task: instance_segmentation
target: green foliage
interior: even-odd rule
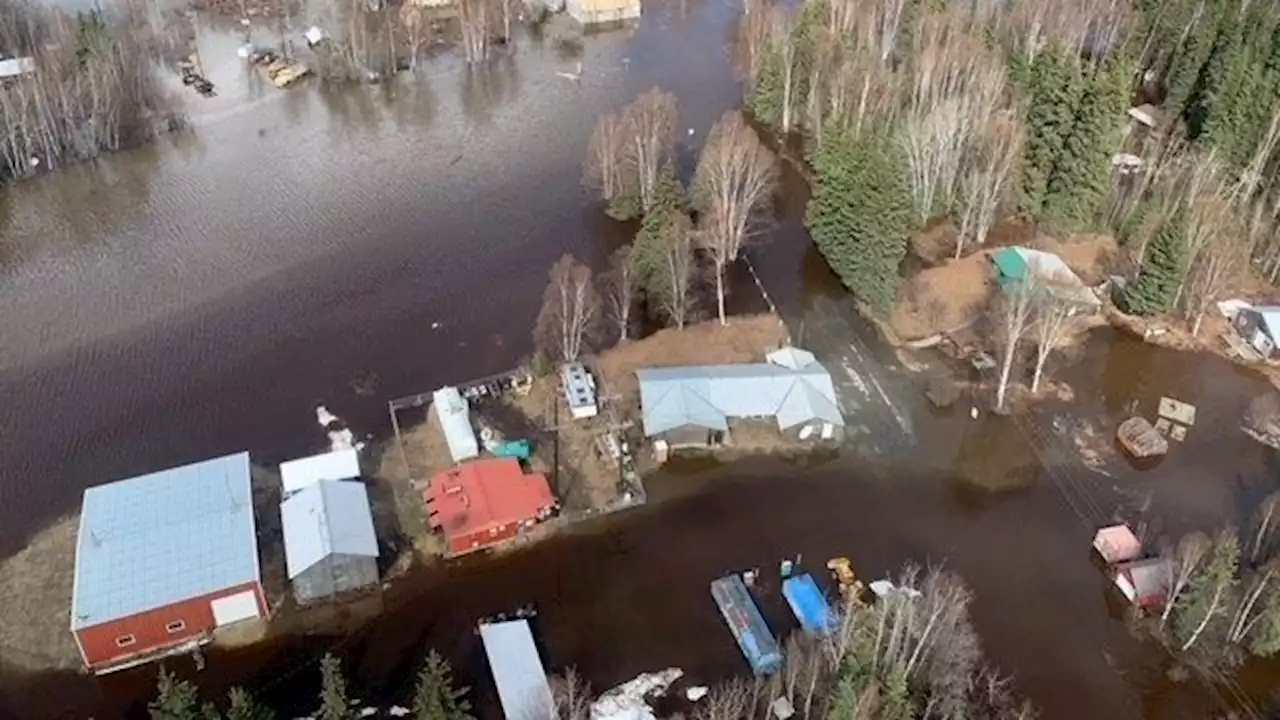
[[[661,170],[655,189],[655,205],[644,217],[633,244],[629,259],[639,288],[646,292],[652,292],[661,275],[658,270],[663,251],[663,239],[667,231],[685,210],[684,190],[672,167],[668,165]]]
[[[899,267],[906,253],[908,236],[913,228],[914,213],[902,150],[896,139],[884,131],[868,131],[856,138],[833,127],[824,134],[824,141],[814,154],[815,187],[806,211],[806,226],[819,250],[845,286],[874,311],[886,312],[892,304],[901,280]]]
[[[780,126],[782,115],[783,81],[783,59],[777,43],[772,41],[766,43],[761,52],[759,68],[754,82],[748,86],[746,102],[752,113],[759,121],[775,129]]]
[[[1280,652],[1280,592],[1272,591],[1267,598],[1266,604],[1261,613],[1260,618],[1247,639],[1248,649],[1252,654],[1263,657],[1271,657]]]
[[[226,720],[274,720],[275,715],[272,711],[261,704],[248,692],[241,688],[237,687],[230,690],[229,697],[229,707],[226,714]]]
[[[623,189],[611,199],[605,211],[607,215],[616,220],[621,221],[632,220],[641,216],[643,212],[639,188],[630,186]]]
[[[1180,595],[1174,608],[1173,631],[1179,642],[1185,644],[1192,641],[1198,631],[1201,637],[1218,623],[1227,618],[1231,597],[1230,589],[1235,585],[1239,568],[1240,552],[1239,540],[1234,533],[1222,533],[1217,537],[1207,560],[1192,578],[1188,590]]]
[[[1185,113],[1196,93],[1203,86],[1201,81],[1217,40],[1221,21],[1228,4],[1227,0],[1208,0],[1202,8],[1197,20],[1186,29],[1186,37],[1176,49],[1166,79],[1168,94],[1162,107],[1174,117],[1180,117]],[[1173,40],[1174,29],[1166,26],[1166,40]],[[1157,14],[1160,9],[1153,9]]]
[[[905,672],[898,670],[890,673],[885,683],[883,703],[879,715],[880,720],[913,720],[917,717],[908,682]]]
[[[156,698],[148,705],[151,720],[200,720],[202,714],[196,687],[188,681],[177,677],[162,666],[159,673]]]
[[[1129,312],[1147,316],[1163,314],[1172,311],[1178,289],[1187,271],[1188,252],[1185,235],[1188,220],[1185,211],[1179,211],[1165,221],[1147,251],[1139,276],[1126,291],[1125,303]]]
[[[452,676],[452,670],[448,662],[432,649],[427,658],[425,665],[419,674],[413,704],[413,719],[418,720],[475,720],[470,714],[471,705],[465,698],[469,688],[455,686]]]
[[[327,652],[321,662],[321,672],[322,676],[320,700],[321,704],[320,708],[316,714],[316,720],[356,720],[356,714],[352,708],[347,692],[346,683],[342,673],[340,660]]]
[[[1127,108],[1129,80],[1132,76],[1132,68],[1126,57],[1117,57],[1108,61],[1082,82],[1083,88],[1070,128],[1061,136],[1062,145],[1051,170],[1044,202],[1044,214],[1051,224],[1061,229],[1079,230],[1090,224],[1108,197],[1111,181],[1111,155],[1119,140],[1120,122]]]
[[[1026,93],[1028,100],[1026,119],[1027,137],[1021,167],[1019,194],[1019,211],[1026,215],[1039,218],[1046,201],[1051,176],[1066,146],[1068,135],[1076,124],[1075,111],[1081,92],[1081,79],[1075,63],[1061,46],[1055,42],[1042,50],[1026,72]]]

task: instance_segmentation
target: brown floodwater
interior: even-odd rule
[[[558,49],[525,41],[514,58],[477,77],[447,58],[432,62],[422,77],[372,88],[279,92],[243,75],[234,33],[209,30],[200,39],[206,68],[221,95],[191,104],[195,133],[6,189],[0,204],[0,398],[0,554],[10,554],[49,521],[74,509],[85,486],[246,447],[265,464],[318,448],[310,407],[321,400],[364,432],[386,433],[385,400],[509,367],[530,350],[529,330],[548,267],[565,251],[599,266],[626,233],[603,217],[579,182],[582,156],[595,117],[657,83],[680,98],[682,154],[687,161],[717,116],[738,101],[724,43],[738,9],[727,1],[648,4],[641,28],[593,35],[583,46],[580,84],[555,76],[578,62]],[[854,315],[801,230],[804,194],[789,181],[772,243],[752,252],[753,263],[799,339],[838,361],[837,379],[861,434],[839,457],[797,463],[769,460],[710,467],[682,464],[650,480],[652,503],[510,555],[415,572],[388,591],[384,615],[344,637],[309,637],[212,655],[197,681],[212,695],[242,682],[297,715],[311,709],[318,653],[330,647],[343,656],[358,696],[384,704],[405,699],[405,684],[428,647],[456,661],[488,718],[496,709],[473,624],[481,616],[533,602],[547,661],[554,670],[574,665],[601,689],[646,670],[679,665],[698,683],[746,669],[707,594],[708,581],[724,572],[800,553],[814,565],[847,553],[864,576],[881,576],[908,561],[941,563],[963,574],[978,594],[973,613],[989,654],[1051,718],[1206,718],[1244,692],[1257,704],[1280,675],[1259,663],[1222,688],[1168,680],[1169,661],[1128,632],[1087,549],[1093,527],[1115,516],[1146,522],[1168,535],[1236,520],[1277,484],[1275,455],[1238,432],[1239,414],[1266,383],[1215,358],[1157,350],[1101,330],[1054,373],[1076,392],[1072,404],[1049,404],[1017,418],[969,417],[969,401],[939,412],[922,401],[925,376],[907,374]],[[155,669],[147,668],[103,678],[5,671],[0,680],[0,717],[140,717]],[[1200,412],[1189,439],[1156,467],[1138,472],[1116,455],[1109,434],[1134,404],[1148,415],[1162,393],[1197,404]],[[745,272],[732,299],[738,310],[761,304]],[[1089,469],[1074,444],[1088,426],[1100,437]],[[766,611],[778,628],[785,623],[781,601],[765,582]]]

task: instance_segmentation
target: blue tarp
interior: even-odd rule
[[[803,574],[783,581],[782,590],[784,596],[801,627],[807,633],[818,636],[825,636],[838,629],[839,620],[811,575]]]

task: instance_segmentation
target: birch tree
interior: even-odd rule
[[[1032,337],[1035,343],[1035,359],[1031,387],[1032,394],[1038,392],[1047,358],[1068,338],[1071,327],[1070,321],[1078,308],[1075,304],[1054,292],[1052,286],[1044,285],[1034,300],[1034,314],[1032,332]]]
[[[589,140],[584,176],[584,183],[590,188],[599,192],[604,201],[611,203],[622,193],[625,184],[623,150],[624,139],[623,124],[617,113],[609,112],[599,118]]]
[[[1190,322],[1193,336],[1197,336],[1207,312],[1234,288],[1248,267],[1248,252],[1238,228],[1227,215],[1219,218],[1218,231],[1199,251],[1188,278],[1184,306],[1184,317]]]
[[[725,114],[714,126],[700,157],[694,183],[694,196],[703,210],[701,240],[703,249],[712,260],[719,318],[722,325],[727,324],[725,308],[727,266],[736,261],[755,224],[767,209],[777,183],[778,169],[776,158],[747,124],[740,112],[735,110]]]
[[[632,260],[632,247],[628,245],[619,248],[611,257],[611,269],[605,279],[605,297],[608,314],[617,329],[619,342],[627,342],[632,324],[632,315],[636,306],[641,285],[636,265]]]
[[[1193,533],[1182,538],[1177,544],[1173,552],[1170,567],[1170,576],[1166,584],[1167,592],[1160,619],[1160,626],[1165,628],[1174,610],[1181,602],[1182,595],[1186,591],[1208,553],[1211,546],[1209,538],[1200,533]]]
[[[496,13],[492,10],[493,0],[458,0],[458,18],[465,58],[469,64],[478,64],[488,59],[490,39],[493,34]]]
[[[1006,112],[983,127],[971,149],[960,182],[960,207],[955,256],[958,260],[968,245],[983,245],[996,220],[998,211],[1007,197],[1022,148],[1023,135],[1020,123],[1010,112]]]
[[[655,87],[640,96],[623,111],[621,120],[624,137],[622,157],[640,203],[641,210],[646,212],[653,206],[659,175],[662,168],[671,158],[674,152],[675,126],[677,115],[677,101],[674,95]]]
[[[1010,283],[997,299],[991,317],[995,339],[1000,350],[999,378],[996,394],[996,410],[1003,410],[1008,386],[1019,345],[1032,324],[1040,288],[1040,281],[1029,272],[1025,278]]]
[[[600,299],[593,284],[591,270],[569,255],[564,255],[551,269],[549,282],[535,332],[535,343],[546,358],[566,362],[576,361],[591,341],[599,317]]]

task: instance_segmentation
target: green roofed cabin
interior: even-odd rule
[[[997,274],[997,281],[1002,289],[1025,279],[1029,269],[1025,258],[1014,247],[1006,247],[992,254],[991,259]]]

